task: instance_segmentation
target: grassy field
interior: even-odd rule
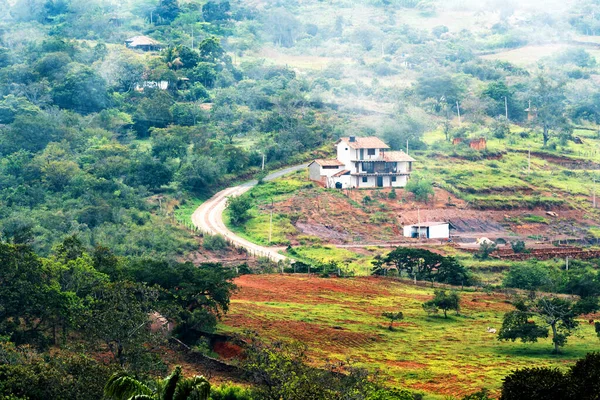
[[[550,339],[531,344],[498,342],[495,335],[485,332],[488,326],[499,328],[503,314],[512,308],[503,295],[478,292],[462,292],[462,310],[459,316],[452,314],[447,320],[440,316],[428,316],[420,305],[432,297],[432,289],[379,278],[357,278],[341,279],[309,277],[305,275],[247,275],[237,279],[240,290],[233,298],[229,312],[219,327],[220,332],[241,333],[249,329],[268,339],[299,340],[308,345],[315,365],[323,364],[326,359],[352,359],[359,365],[372,369],[380,369],[390,385],[398,385],[426,393],[428,399],[441,399],[445,396],[470,393],[484,387],[497,391],[503,377],[513,369],[527,367],[533,364],[563,367],[590,351],[597,349],[599,343],[592,326],[583,323],[576,336],[570,337],[562,355],[551,355],[552,345]],[[388,331],[386,321],[380,316],[383,311],[403,311],[405,319],[398,323],[395,331]]]

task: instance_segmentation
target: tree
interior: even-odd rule
[[[523,342],[537,342],[538,339],[548,337],[549,333],[549,327],[552,331],[552,341],[554,345],[554,353],[558,353],[560,348],[566,344],[568,338],[579,324],[576,320],[577,315],[576,311],[577,309],[575,301],[567,299],[555,297],[540,297],[531,299],[519,299],[514,304],[516,310],[506,313],[504,317],[502,326],[498,334],[498,340],[509,340],[514,341],[519,339]]]
[[[251,209],[252,205],[250,198],[247,196],[232,196],[227,199],[227,204],[226,208],[228,209],[231,223],[234,225],[240,225],[248,219],[249,217],[248,211]]]
[[[448,294],[445,290],[434,290],[434,297],[432,300],[428,301],[423,304],[423,308],[426,310],[433,310],[442,309],[444,312],[444,318],[447,318],[447,310],[455,310],[457,315],[460,310],[460,297],[457,291],[452,291]]]
[[[222,57],[225,53],[220,43],[220,40],[215,36],[210,36],[202,41],[198,47],[200,55],[205,61],[214,63]]]
[[[501,400],[597,400],[600,392],[600,353],[589,353],[584,358],[580,359],[565,372],[559,370],[555,368],[544,367],[526,368],[514,371],[503,379]]]
[[[501,400],[563,400],[568,399],[567,379],[561,371],[555,368],[541,367],[543,368],[526,368],[515,371],[503,379]]]
[[[430,197],[434,195],[433,185],[431,181],[426,179],[419,176],[416,176],[411,178],[408,182],[405,187],[406,190],[412,193],[417,201],[428,202]]]
[[[531,106],[536,115],[533,121],[534,124],[542,129],[543,141],[544,148],[547,145],[552,131],[569,130],[569,125],[565,115],[565,103],[564,84],[560,82],[554,82],[543,75],[539,75],[532,84],[532,87],[530,92]]]
[[[504,116],[500,116],[495,118],[490,127],[490,130],[494,137],[498,139],[503,139],[510,135],[510,130],[509,121]]]
[[[52,94],[55,104],[63,108],[74,110],[82,114],[87,114],[100,111],[109,106],[110,100],[108,96],[106,85],[106,81],[91,69],[83,66],[68,73],[62,82],[54,87]]]
[[[209,1],[202,6],[202,13],[203,17],[206,22],[218,22],[228,20],[230,16],[230,5],[229,1],[223,1],[219,2],[213,1]]]
[[[99,286],[93,295],[95,299],[83,329],[87,334],[87,339],[93,342],[99,340],[112,355],[115,362],[122,367],[137,369],[142,369],[145,361],[151,355],[146,346],[154,337],[149,329],[150,320],[149,315],[155,311],[159,293],[157,289],[141,284],[121,281]]]
[[[154,10],[154,14],[158,21],[163,21],[169,23],[173,21],[178,16],[181,11],[178,4],[178,0],[160,0],[160,2],[156,9]]]
[[[527,265],[513,265],[503,280],[503,285],[506,287],[517,288],[527,290],[538,290],[542,288],[547,288],[551,282],[548,268],[544,265],[533,262]]]
[[[111,400],[208,400],[210,393],[210,384],[207,379],[202,376],[196,376],[189,378],[183,377],[181,366],[176,366],[172,373],[164,379],[159,380],[153,385],[154,389],[142,382],[131,376],[126,372],[119,372],[113,375],[107,382],[104,389],[104,397]]]
[[[255,398],[267,400],[318,400],[341,399],[396,400],[408,400],[413,399],[412,394],[405,390],[387,390],[380,385],[375,376],[370,376],[366,370],[354,367],[348,363],[340,362],[329,364],[322,368],[314,368],[308,364],[307,349],[305,345],[298,343],[289,343],[275,342],[267,345],[253,337],[247,348],[246,355],[242,365],[250,381],[257,385]]]
[[[482,241],[480,245],[479,251],[475,254],[475,257],[481,260],[487,260],[490,256],[496,249],[497,245],[494,243],[486,241]]]
[[[390,320],[390,324],[388,328],[391,331],[393,331],[393,323],[398,320],[402,320],[404,317],[402,312],[385,312],[381,315],[385,318]]]

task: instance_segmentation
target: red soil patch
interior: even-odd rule
[[[261,336],[271,339],[281,339],[282,336],[286,336],[291,339],[307,344],[311,349],[326,348],[331,351],[344,351],[350,347],[360,347],[381,340],[377,335],[353,332],[345,329],[337,329],[332,326],[329,326],[298,321],[287,321],[263,319],[259,319],[252,317],[246,317],[242,314],[229,314],[225,322],[228,326],[253,330],[261,332]]]
[[[216,342],[213,347],[213,351],[218,354],[221,358],[225,359],[238,358],[242,354],[243,350],[240,346],[229,342]]]
[[[314,277],[296,276],[291,280],[289,275],[268,275],[268,277],[259,275],[244,275],[234,281],[241,288],[235,296],[236,299],[260,302],[277,301],[284,299],[288,301],[295,301],[303,303],[309,303],[317,301],[321,303],[330,303],[338,302],[327,297],[333,294],[342,294],[346,296],[355,296],[366,297],[370,295],[379,296],[386,296],[390,294],[386,282],[375,277],[368,277],[357,279],[322,278]]]

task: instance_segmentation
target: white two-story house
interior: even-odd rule
[[[310,179],[321,182],[324,186],[332,188],[364,188],[387,187],[404,187],[407,183],[412,170],[412,164],[415,160],[403,151],[390,151],[388,146],[380,139],[376,137],[350,137],[342,138],[336,142],[337,160],[316,160],[309,164]]]

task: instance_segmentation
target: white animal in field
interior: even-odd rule
[[[497,330],[493,328],[489,327],[487,327],[486,330],[489,333],[496,334],[497,332]]]

